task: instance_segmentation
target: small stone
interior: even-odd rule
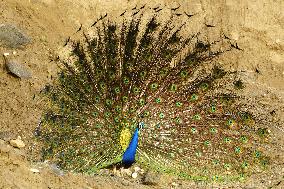
[[[125,186],[129,186],[131,184],[128,180],[122,179],[121,184]]]
[[[14,147],[18,148],[22,148],[26,146],[25,145],[23,141],[22,141],[20,136],[18,136],[18,138],[14,140],[10,140],[10,144]]]
[[[174,10],[177,9],[181,6],[178,2],[174,1],[171,3],[170,4],[170,8]]]
[[[4,140],[5,141],[9,141],[13,139],[14,137],[12,133],[8,131],[0,131],[0,139]]]
[[[154,172],[150,171],[148,171],[144,176],[142,180],[142,183],[145,185],[158,185],[158,183],[160,179],[160,175]]]
[[[141,175],[145,174],[145,173],[144,169],[142,169],[139,171]]]
[[[60,170],[56,164],[50,164],[50,166],[49,164],[50,168],[53,172],[59,176],[63,176],[64,174],[64,173],[61,169]]]
[[[40,171],[38,169],[32,168],[29,170],[34,173],[39,173]]]
[[[3,53],[4,56],[9,56],[9,53]]]
[[[174,187],[178,187],[179,184],[175,182],[174,182],[170,184]]]
[[[132,175],[132,178],[136,179],[138,177],[138,173],[137,172],[133,172],[135,173],[132,173],[131,177]]]
[[[120,171],[122,175],[125,175],[132,176],[132,171],[129,169],[120,168],[122,169]]]
[[[0,153],[7,153],[11,151],[11,147],[6,144],[5,141],[0,139]]]
[[[8,61],[10,60],[6,61],[6,66],[9,71],[14,75],[20,78],[27,79],[31,78],[32,76],[31,72],[29,71],[27,67],[15,61]]]
[[[110,170],[108,169],[100,169],[99,172],[100,175],[110,175]]]
[[[141,168],[136,166],[135,168],[134,166],[134,171],[137,172],[138,172],[142,169]]]
[[[122,177],[121,170],[118,170],[116,166],[114,166],[112,171],[113,173],[113,175],[120,177]]]
[[[31,42],[31,39],[17,27],[11,24],[0,24],[0,44],[7,47],[12,48],[19,48]]]

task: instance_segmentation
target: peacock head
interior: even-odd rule
[[[145,125],[145,123],[143,122],[139,122],[138,127],[137,127],[139,131],[143,129],[144,129]]]

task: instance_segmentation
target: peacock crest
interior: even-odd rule
[[[49,159],[57,163],[62,168],[79,172],[94,173],[101,169],[123,161],[131,163],[131,155],[135,157],[135,161],[143,166],[156,171],[176,175],[183,178],[197,180],[240,180],[260,170],[266,169],[269,163],[269,158],[264,152],[263,144],[267,142],[269,135],[268,129],[258,126],[253,114],[247,111],[246,104],[241,103],[240,89],[244,87],[242,81],[236,78],[236,72],[225,71],[218,63],[218,58],[228,51],[233,50],[229,39],[221,36],[218,41],[206,42],[200,33],[185,32],[186,23],[175,24],[178,17],[173,15],[166,21],[159,21],[159,13],[155,8],[151,16],[145,17],[143,10],[137,11],[128,18],[121,16],[121,22],[114,22],[103,18],[93,24],[88,34],[82,33],[82,40],[68,42],[71,52],[69,58],[57,60],[61,69],[56,80],[51,84],[46,86],[43,92],[46,97],[47,107],[42,119],[40,139],[43,143],[42,155],[44,159]]]

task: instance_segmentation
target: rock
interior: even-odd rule
[[[55,164],[51,164],[49,165],[51,170],[56,174],[59,176],[63,176],[64,174],[63,170],[59,169],[57,165]]]
[[[122,175],[126,175],[131,176],[132,175],[132,171],[129,169],[127,169],[121,168],[121,173]]]
[[[13,60],[10,60],[5,57],[6,66],[9,71],[10,72],[14,75],[20,78],[27,79],[31,78],[32,76],[32,74],[27,67]]]
[[[13,134],[11,132],[7,131],[0,131],[0,139],[4,140],[5,141],[9,141],[13,139]]]
[[[109,169],[100,169],[99,171],[99,175],[110,175],[111,174]]]
[[[142,175],[145,174],[145,173],[144,169],[142,169],[138,172]]]
[[[7,47],[12,48],[19,48],[31,42],[31,39],[17,27],[11,24],[0,24],[0,44]]]
[[[11,149],[9,147],[5,142],[5,141],[0,139],[0,153],[6,153],[10,152]]]
[[[22,148],[26,146],[25,145],[23,141],[22,141],[20,136],[18,136],[18,138],[14,140],[10,140],[10,144],[14,147],[18,148]]]
[[[142,169],[141,168],[136,166],[135,168],[134,166],[134,171],[137,172],[138,172]]]
[[[150,171],[148,171],[144,176],[142,180],[142,183],[145,185],[158,185],[160,179],[160,175],[154,172]]]
[[[130,181],[123,179],[122,178],[121,183],[123,186],[128,186],[132,183]]]
[[[175,188],[179,186],[179,184],[175,182],[172,182],[171,185]]]
[[[39,173],[40,171],[38,169],[32,168],[29,170],[34,173]]]
[[[135,173],[132,173],[131,177],[132,175],[132,178],[136,179],[138,177],[138,173],[137,172],[133,172]]]

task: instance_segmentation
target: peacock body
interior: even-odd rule
[[[237,73],[227,72],[217,64],[218,57],[227,51],[231,50],[229,40],[224,38],[211,43],[200,40],[200,34],[191,34],[187,36],[181,33],[185,25],[175,25],[172,17],[166,22],[158,22],[158,14],[154,13],[151,18],[143,19],[143,13],[137,13],[129,20],[125,19],[119,24],[104,20],[91,27],[96,29],[95,36],[84,34],[83,40],[71,43],[71,54],[68,60],[58,61],[61,68],[58,78],[52,85],[46,86],[44,93],[48,98],[48,107],[43,117],[41,127],[41,138],[44,145],[42,153],[44,158],[54,160],[61,168],[82,172],[93,173],[103,168],[119,163],[130,165],[135,161],[150,169],[176,175],[184,178],[196,180],[238,180],[265,168],[270,159],[263,153],[262,146],[268,136],[267,130],[259,127],[251,113],[245,110],[245,105],[240,102],[239,97],[235,91],[243,86],[240,80],[235,81],[231,78]]]

